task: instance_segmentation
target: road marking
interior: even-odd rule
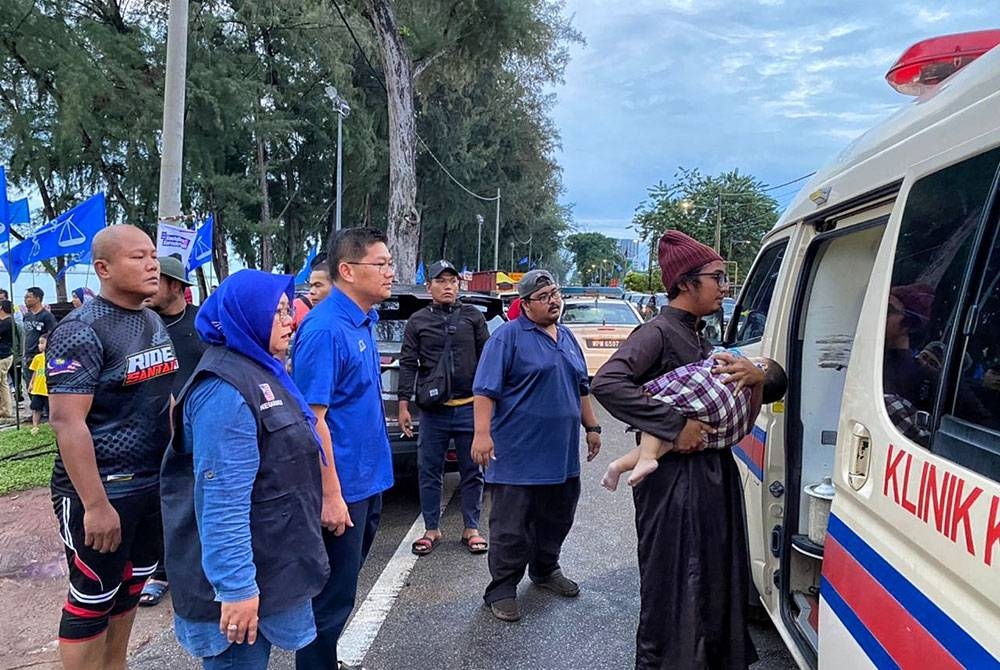
[[[411,552],[411,544],[423,534],[423,520],[420,514],[402,540],[363,602],[357,608],[351,621],[340,637],[338,644],[338,657],[345,664],[360,665],[367,654],[419,557]],[[446,475],[442,495],[442,517],[457,488],[457,479]]]

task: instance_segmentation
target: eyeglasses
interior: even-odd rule
[[[560,299],[561,299],[561,290],[557,289],[535,298],[527,298],[529,297],[522,298],[522,302],[540,302],[551,303]]]
[[[712,277],[719,286],[725,286],[730,284],[727,273],[720,271],[710,273],[695,273],[686,276],[691,277]]]
[[[285,308],[280,308],[275,311],[275,317],[280,321],[290,321],[293,317],[293,313],[291,309],[287,307],[283,307]]]
[[[383,275],[389,275],[394,273],[395,266],[393,261],[384,261],[376,263],[374,262],[355,262],[347,261],[346,264],[357,265],[362,265],[374,267]]]

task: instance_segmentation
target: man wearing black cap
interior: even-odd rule
[[[561,547],[572,526],[580,491],[580,427],[585,428],[589,462],[597,455],[601,445],[600,428],[590,402],[587,369],[581,349],[570,330],[558,323],[561,311],[561,293],[550,272],[532,269],[521,278],[516,288],[523,302],[520,317],[499,327],[487,343],[474,382],[475,432],[472,449],[474,461],[487,468],[485,478],[491,486],[490,530],[492,543],[489,565],[492,580],[483,596],[495,617],[503,621],[518,621],[521,615],[516,598],[517,587],[526,569],[533,584],[568,598],[579,595],[579,584],[563,575],[559,561]]]
[[[431,304],[413,314],[406,323],[400,359],[399,398],[399,423],[404,433],[412,438],[413,430],[410,402],[415,399],[421,410],[418,455],[418,468],[421,506],[425,524],[425,534],[411,545],[414,554],[429,555],[443,535],[439,528],[444,458],[450,442],[454,439],[461,479],[460,488],[464,529],[461,541],[471,553],[479,554],[487,551],[487,542],[478,532],[483,486],[482,470],[472,461],[473,413],[472,383],[478,363],[489,334],[483,314],[474,306],[462,304],[458,299],[458,271],[446,260],[440,260],[429,268],[427,286],[432,298]]]
[[[199,337],[195,329],[196,306],[187,303],[184,290],[192,284],[187,278],[183,262],[176,256],[160,257],[160,278],[157,293],[147,300],[147,305],[160,316],[172,340],[179,367],[172,380],[171,394],[176,398],[199,362],[207,346]],[[168,588],[167,576],[161,556],[157,569],[146,583],[141,594],[139,604],[143,606],[152,606],[158,604]]]

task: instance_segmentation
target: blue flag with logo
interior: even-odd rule
[[[308,253],[302,268],[295,277],[295,284],[308,283],[311,272],[311,267],[312,261],[317,257],[317,248],[314,246]]]
[[[104,193],[99,193],[59,216],[53,221],[41,227],[7,253],[0,254],[0,258],[15,282],[23,268],[34,263],[60,256],[80,254],[89,250],[94,236],[106,226],[105,199]]]
[[[10,203],[7,199],[7,188],[5,171],[4,167],[0,165],[0,244],[7,244],[10,234],[10,228],[12,224],[25,224],[30,222],[30,216],[27,197]]]
[[[423,261],[421,261],[417,268],[415,280],[415,284],[422,284],[426,283],[425,274],[426,273],[425,268]]]
[[[524,265],[528,264],[529,260],[527,256],[524,257],[523,257],[518,261],[518,265]]]
[[[197,230],[187,264],[186,271],[189,273],[196,268],[212,260],[213,250],[213,239],[214,217],[210,215]]]

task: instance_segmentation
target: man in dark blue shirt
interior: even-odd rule
[[[561,310],[561,294],[550,272],[532,269],[517,283],[522,306],[520,317],[499,327],[486,343],[474,381],[475,431],[472,448],[474,461],[487,468],[485,477],[491,488],[490,532],[492,540],[489,563],[492,580],[483,597],[497,619],[516,622],[520,617],[515,591],[527,568],[532,582],[569,598],[578,595],[580,586],[563,575],[559,563],[560,548],[572,525],[580,490],[579,436],[581,422],[586,431],[588,461],[596,457],[601,445],[600,429],[590,401],[587,370],[582,351],[572,333],[558,322]]]
[[[318,419],[317,429],[324,451],[322,524],[331,573],[325,588],[313,601],[317,632],[316,640],[296,654],[297,670],[334,670],[338,668],[337,641],[354,606],[358,576],[379,525],[382,505],[381,494],[393,484],[391,455],[381,395],[381,365],[373,330],[379,318],[374,306],[390,296],[394,272],[384,233],[366,227],[338,231],[330,242],[328,263],[334,286],[328,298],[312,309],[298,328],[293,355],[293,378]]]

